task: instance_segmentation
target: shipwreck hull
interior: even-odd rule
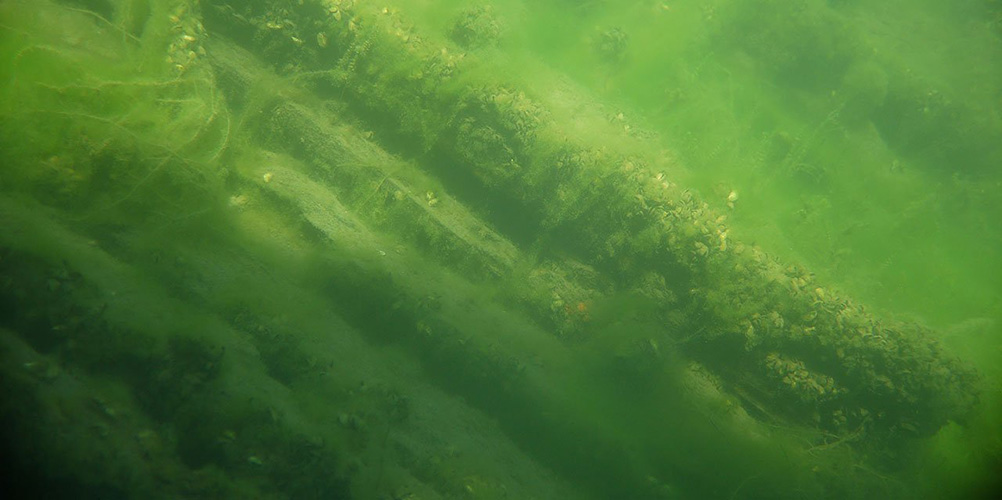
[[[35,19],[27,34],[8,29],[4,46],[16,55],[7,96],[30,104],[4,108],[4,144],[21,144],[2,194],[4,420],[19,434],[6,440],[33,462],[67,469],[64,482],[132,495],[244,495],[301,498],[531,498],[671,498],[703,494],[790,497],[858,488],[868,494],[902,492],[878,460],[853,468],[863,455],[877,458],[966,416],[978,401],[976,371],[943,351],[926,327],[878,317],[799,266],[786,264],[731,235],[726,216],[673,180],[679,167],[669,153],[592,111],[588,94],[556,76],[506,78],[474,44],[476,32],[455,28],[452,39],[420,32],[397,10],[352,1],[240,2],[164,2],[144,11],[125,1],[103,14],[46,2],[34,14],[20,1],[3,7],[9,15]],[[40,27],[55,18],[93,42],[89,50]],[[89,66],[107,50],[121,50],[143,65]],[[60,453],[67,446],[91,450],[74,456]],[[57,75],[36,68],[54,64]]]

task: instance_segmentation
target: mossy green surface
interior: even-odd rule
[[[20,453],[20,486],[57,496],[291,498],[962,498],[992,493],[999,452],[999,326],[1002,291],[999,88],[999,10],[991,3],[966,2],[949,10],[933,2],[546,1],[447,2],[114,0],[49,2],[10,1],[0,5],[0,146],[0,306],[3,445]]]

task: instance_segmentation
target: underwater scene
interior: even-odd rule
[[[0,495],[4,498],[97,499],[601,500],[606,499],[987,499],[1002,496],[1002,0],[0,0]]]

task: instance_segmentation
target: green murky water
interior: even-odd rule
[[[1002,3],[991,1],[748,0],[465,2],[334,0],[2,0],[0,6],[0,434],[13,480],[3,487],[26,498],[540,498],[991,498],[1000,488],[1002,312]]]

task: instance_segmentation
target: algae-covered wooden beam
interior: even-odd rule
[[[915,325],[878,319],[852,300],[814,280],[810,272],[777,262],[761,250],[731,237],[725,218],[672,179],[671,165],[643,146],[631,151],[611,135],[606,142],[568,132],[581,128],[552,103],[553,89],[544,81],[513,81],[488,70],[492,62],[433,34],[417,32],[399,11],[358,2],[316,1],[279,8],[269,2],[234,3],[213,0],[205,5],[209,29],[235,38],[319,95],[342,98],[353,115],[400,151],[415,158],[422,169],[443,179],[466,179],[453,190],[458,200],[474,204],[473,193],[487,193],[495,212],[513,212],[523,225],[508,232],[520,239],[555,247],[611,275],[628,288],[641,283],[666,297],[664,341],[681,343],[684,350],[718,372],[749,400],[800,422],[847,434],[870,428],[879,432],[929,435],[950,420],[962,418],[975,401],[973,371],[946,355],[927,331]],[[608,124],[594,123],[595,130],[609,130]],[[502,228],[504,220],[484,214]]]

